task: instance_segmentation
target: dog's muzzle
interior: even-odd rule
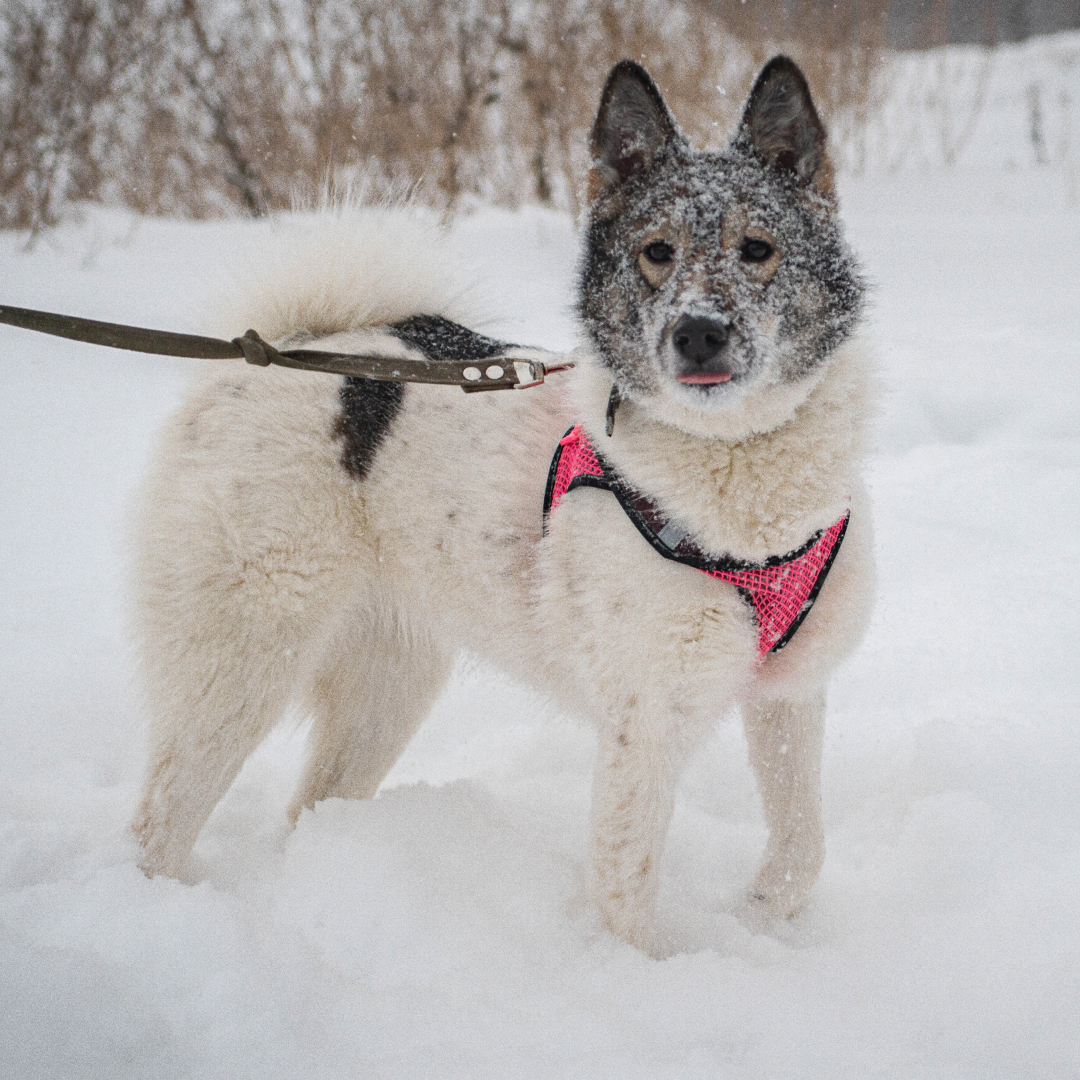
[[[732,368],[727,359],[725,347],[730,337],[730,326],[714,318],[690,315],[682,315],[671,330],[671,341],[677,357],[675,374],[678,383],[692,385],[713,385],[730,381],[733,374]]]

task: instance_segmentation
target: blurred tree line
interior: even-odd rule
[[[415,190],[418,198],[449,213],[476,200],[512,207],[531,201],[577,212],[585,167],[585,139],[606,71],[618,59],[630,56],[647,64],[691,138],[703,145],[726,140],[757,68],[775,51],[787,51],[804,67],[827,124],[839,135],[865,122],[875,65],[898,23],[888,4],[867,0],[368,0],[4,0],[0,15],[0,226],[37,229],[54,221],[65,205],[82,199],[125,206],[142,213],[205,217],[241,212],[256,215],[278,209],[332,181],[340,186],[361,181],[373,192]],[[920,0],[910,17],[928,26],[948,8],[943,0]]]

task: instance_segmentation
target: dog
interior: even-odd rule
[[[774,57],[758,75],[731,143],[719,152],[692,149],[646,70],[623,60],[608,76],[594,124],[577,308],[582,340],[575,371],[525,393],[462,394],[456,387],[417,386],[230,364],[201,380],[167,427],[140,499],[134,614],[152,723],[146,788],[133,825],[147,874],[178,875],[203,825],[249,755],[292,703],[313,718],[306,765],[289,815],[329,797],[371,799],[432,705],[462,648],[489,659],[595,725],[599,741],[591,815],[591,865],[596,904],[610,932],[647,951],[653,949],[658,868],[680,768],[726,711],[741,709],[769,838],[747,902],[770,917],[790,917],[804,905],[825,858],[819,784],[827,680],[859,640],[869,615],[873,581],[870,512],[860,473],[873,380],[858,332],[866,286],[843,236],[825,135],[804,76],[790,58]],[[284,346],[481,359],[508,347],[472,331],[459,270],[422,220],[386,209],[317,214],[251,268],[250,297],[232,308],[234,327],[249,325]]]

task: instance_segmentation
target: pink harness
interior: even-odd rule
[[[782,649],[790,640],[813,605],[842,542],[851,512],[846,513],[830,527],[819,531],[797,550],[756,564],[725,557],[710,560],[677,523],[664,517],[648,498],[628,487],[601,457],[580,425],[574,426],[560,442],[551,462],[544,502],[544,531],[546,535],[550,516],[567,492],[583,485],[609,491],[616,495],[624,511],[649,543],[664,557],[694,567],[710,576],[735,585],[753,609],[759,632],[758,656]]]

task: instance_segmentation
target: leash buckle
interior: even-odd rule
[[[518,380],[514,389],[525,389],[544,384],[546,370],[544,364],[536,361],[514,360],[513,365]]]

